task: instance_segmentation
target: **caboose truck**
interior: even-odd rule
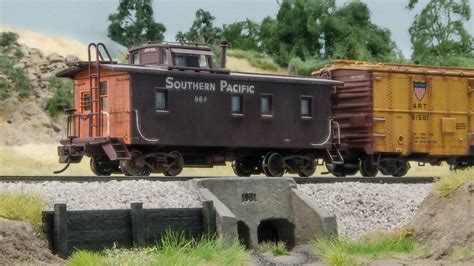
[[[69,164],[80,162],[83,156],[89,156],[92,171],[97,175],[109,175],[113,173],[122,173],[126,175],[148,175],[152,172],[173,176],[178,175],[184,167],[210,167],[232,161],[233,170],[239,177],[263,173],[268,176],[280,176],[286,172],[309,176],[314,173],[318,158],[335,165],[343,163],[341,156],[332,140],[338,129],[330,119],[331,108],[330,103],[331,91],[342,82],[323,79],[229,72],[225,67],[225,42],[222,46],[221,69],[212,68],[212,50],[207,46],[199,44],[149,43],[129,49],[129,64],[118,64],[111,59],[104,44],[89,44],[89,62],[76,62],[56,76],[74,79],[74,109],[68,111],[65,134],[58,149],[60,162],[67,164],[60,172],[65,170]],[[94,51],[96,60],[92,62],[91,55]]]

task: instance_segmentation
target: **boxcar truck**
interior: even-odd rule
[[[360,169],[362,176],[374,176],[380,171],[383,175],[404,176],[410,167],[409,161],[416,161],[421,165],[427,164],[438,165],[445,160],[454,170],[474,165],[474,115],[474,69],[470,69],[387,64],[352,61],[336,61],[319,71],[313,73],[314,77],[327,78],[344,82],[344,86],[337,88],[333,96],[332,116],[340,126],[340,150],[345,160],[345,164],[329,165],[328,169],[335,175],[341,176],[354,174]]]
[[[58,149],[61,164],[79,163],[84,156],[91,157],[91,169],[97,175],[109,175],[113,173],[122,173],[126,175],[148,175],[152,172],[173,176],[178,175],[184,167],[210,167],[231,162],[235,173],[240,176],[264,173],[268,176],[280,176],[286,172],[309,176],[313,174],[317,163],[315,159],[321,158],[335,164],[342,163],[340,155],[332,140],[337,131],[330,118],[331,108],[330,99],[332,90],[342,82],[324,79],[229,72],[223,68],[213,68],[211,48],[201,44],[149,43],[130,49],[128,64],[118,64],[112,61],[104,45],[98,43],[89,45],[89,62],[76,62],[56,75],[74,80],[74,109],[69,110],[63,138]],[[96,60],[91,60],[91,54],[95,54]]]

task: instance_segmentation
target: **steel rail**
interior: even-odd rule
[[[46,182],[50,181],[65,182],[98,182],[121,181],[134,181],[141,180],[166,182],[179,181],[186,181],[197,178],[230,178],[220,176],[212,177],[198,176],[200,177],[184,176],[169,177],[159,176],[79,176],[0,176],[0,182]],[[423,177],[292,177],[297,184],[321,184],[328,183],[351,182],[373,183],[390,184],[408,184],[431,183],[433,182],[438,178],[425,176]]]

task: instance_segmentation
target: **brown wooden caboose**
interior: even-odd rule
[[[90,44],[89,55],[95,50],[96,59],[77,63],[57,75],[74,79],[74,110],[68,110],[66,133],[59,148],[60,162],[67,163],[79,162],[83,156],[91,156],[91,170],[98,175],[108,175],[119,171],[127,175],[147,175],[153,172],[169,175],[178,175],[184,167],[210,167],[232,161],[235,173],[240,176],[263,173],[269,176],[279,176],[286,172],[307,176],[315,172],[315,158],[323,158],[330,163],[341,163],[340,156],[332,142],[333,134],[338,132],[330,118],[330,104],[331,90],[340,82],[312,78],[230,72],[224,69],[213,68],[211,48],[197,44],[150,43],[130,49],[129,64],[115,64],[102,44]],[[107,55],[107,61],[101,55]]]

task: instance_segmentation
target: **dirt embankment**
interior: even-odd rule
[[[35,231],[30,223],[18,221],[12,221],[0,219],[0,265],[15,265],[19,264],[24,265],[47,265],[45,264],[61,265],[65,264],[63,260],[56,256],[54,256],[48,248],[48,244],[43,235]]]
[[[474,181],[468,183],[447,197],[441,197],[432,192],[424,201],[409,226],[414,229],[415,235],[419,241],[428,245],[432,248],[436,259],[445,257],[453,246],[458,246],[469,249],[473,254],[474,246]]]

